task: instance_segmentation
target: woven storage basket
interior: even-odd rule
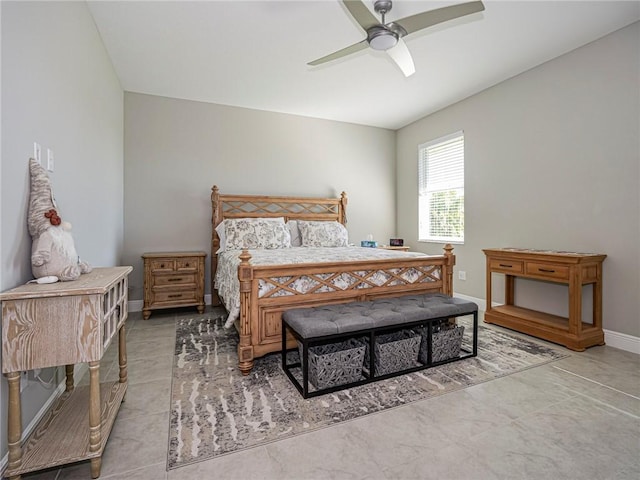
[[[459,356],[461,347],[464,330],[464,326],[454,326],[451,328],[434,328],[432,335],[432,361],[433,363],[455,358]],[[419,361],[425,364],[427,363],[427,341],[428,329],[424,327],[421,331],[422,337],[420,348]]]
[[[421,338],[420,334],[411,330],[402,330],[394,333],[377,335],[375,341],[375,375],[383,375],[392,373],[416,366]],[[367,340],[367,347],[365,355],[365,368],[369,368],[369,349]]]
[[[359,380],[362,374],[362,368],[365,350],[365,345],[354,338],[341,342],[309,347],[308,362],[309,381],[317,390],[345,384]],[[299,355],[302,360],[302,344],[298,342]]]

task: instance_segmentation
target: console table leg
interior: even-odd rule
[[[514,305],[515,299],[515,276],[511,275],[505,275],[505,305]]]
[[[21,438],[22,434],[20,390],[21,372],[11,372],[6,374],[9,389],[8,396],[8,462],[7,470],[11,471],[19,468],[22,464],[22,459]],[[11,477],[19,480],[20,476]]]
[[[90,382],[89,399],[89,452],[96,452],[100,450],[101,444],[101,416],[100,393],[99,372],[100,362],[95,361],[89,363]],[[91,458],[91,464],[92,478],[96,478],[100,475],[101,458]]]
[[[65,372],[66,376],[65,391],[70,392],[74,390],[74,365],[72,364],[70,365],[65,365]]]
[[[126,383],[128,378],[127,367],[126,337],[125,327],[124,325],[120,328],[119,335],[119,383]]]
[[[101,466],[101,457],[96,457],[98,458],[92,458],[91,461],[91,475],[92,479],[96,479],[100,476]]]

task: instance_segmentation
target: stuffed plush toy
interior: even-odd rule
[[[31,190],[28,217],[28,224],[29,232],[32,238],[32,255],[31,259],[33,276],[37,279],[45,277],[54,276],[63,281],[77,280],[81,274],[88,273],[92,270],[91,266],[85,262],[81,262],[75,248],[73,238],[71,234],[71,223],[63,222],[57,211],[48,176],[43,167],[35,159],[30,159]]]

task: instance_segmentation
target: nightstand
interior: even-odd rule
[[[198,313],[203,313],[205,308],[204,297],[204,261],[206,256],[206,252],[161,252],[157,253],[144,253],[142,256],[144,264],[144,295],[143,316],[145,320],[149,318],[152,310],[191,306],[197,306]]]

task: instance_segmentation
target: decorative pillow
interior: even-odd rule
[[[225,221],[222,221],[215,229],[215,230],[218,235],[219,240],[220,242],[219,246],[220,245],[219,249],[215,252],[217,254],[225,250],[226,244],[225,225]]]
[[[301,234],[302,246],[309,247],[339,247],[348,246],[348,234],[346,228],[340,223],[336,221],[297,221]]]
[[[282,216],[277,218],[254,218],[226,219],[224,222],[225,250],[231,250],[248,248],[249,249],[266,249],[289,248],[291,245],[291,236]]]
[[[291,247],[298,247],[302,246],[302,241],[300,231],[298,224],[296,220],[289,220],[287,223],[290,232],[291,238]]]

